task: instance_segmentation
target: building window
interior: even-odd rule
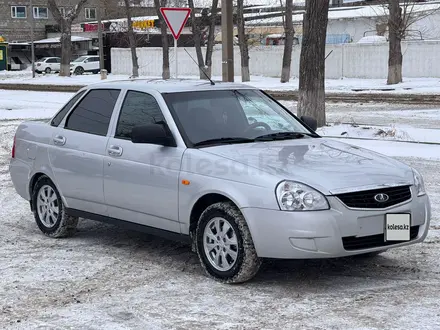
[[[14,18],[25,18],[27,17],[26,8],[25,6],[12,6],[11,9],[11,17]]]
[[[34,18],[39,19],[47,19],[48,17],[48,8],[46,7],[35,7],[34,6],[33,11]]]
[[[85,8],[85,18],[88,19],[96,19],[96,9],[94,8]]]

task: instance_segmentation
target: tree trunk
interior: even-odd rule
[[[160,7],[166,7],[168,1],[164,0],[160,1],[161,0],[154,0],[155,8],[160,21],[161,31],[162,52],[163,58],[162,73],[162,79],[167,80],[165,79],[170,79],[171,75],[170,75],[169,52],[168,36],[166,23],[160,11]]]
[[[387,84],[397,84],[402,82],[402,69],[403,57],[401,47],[402,32],[403,25],[402,14],[402,10],[399,4],[399,0],[389,0],[389,19],[388,23],[389,29],[389,50],[388,69],[388,73]]]
[[[70,27],[64,26],[60,39],[61,47],[61,64],[59,76],[70,76],[70,66],[72,50],[71,38]]]
[[[212,58],[213,50],[215,39],[215,33],[217,14],[218,4],[218,0],[213,0],[211,8],[211,12],[209,29],[208,36],[206,52],[205,59],[205,64],[207,69],[206,72],[207,74],[211,79],[212,75]]]
[[[286,0],[285,23],[285,41],[283,58],[282,67],[281,79],[281,83],[287,83],[290,79],[291,63],[293,47],[294,34],[293,21],[292,17],[293,13],[293,0]]]
[[[306,10],[303,21],[303,36],[300,59],[299,89],[298,106],[298,116],[308,115],[315,118],[318,123],[318,127],[324,126],[326,121],[325,116],[325,53],[326,37],[328,17],[329,1],[317,0],[306,0]]]
[[[128,0],[124,0],[125,4],[126,13],[127,19],[128,35],[129,41],[129,45],[131,50],[132,64],[132,77],[135,78],[139,77],[139,70],[138,59],[136,49],[136,41],[134,32],[132,24],[132,20],[130,6],[130,1]]]
[[[196,19],[194,7],[194,1],[192,0],[188,0],[188,5],[191,10],[191,19],[193,38],[194,41],[197,58],[197,60],[199,68],[199,75],[200,79],[206,79],[206,77],[204,73],[204,63],[202,51],[201,46],[201,34],[200,27]]]
[[[72,54],[71,41],[71,29],[72,23],[78,16],[84,6],[88,0],[79,0],[76,6],[71,10],[69,12],[66,18],[62,16],[60,11],[55,1],[56,0],[48,0],[47,4],[55,20],[61,28],[61,35],[60,39],[61,49],[61,66],[59,76],[70,76],[70,63]],[[32,8],[31,13],[32,15]]]
[[[237,20],[238,38],[241,57],[241,68],[242,82],[246,82],[250,81],[249,62],[249,54],[248,39],[246,35],[245,29],[244,12],[244,0],[237,0]]]

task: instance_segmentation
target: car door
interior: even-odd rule
[[[89,64],[90,66],[89,70],[98,70],[99,68],[99,57],[92,57]]]
[[[150,144],[135,144],[131,142],[131,132],[134,126],[158,123],[160,121],[166,121],[159,105],[154,96],[147,93],[135,91],[128,91],[122,104],[114,134],[109,138],[104,170],[104,193],[109,215],[114,218],[175,232],[181,232],[178,220],[178,186],[180,166],[184,148],[180,147],[168,147]]]
[[[111,118],[120,93],[120,89],[92,89],[82,98],[62,122],[52,136],[52,145],[50,151],[50,160],[55,180],[69,207],[75,209],[101,215],[107,215],[107,209],[104,201],[103,186],[103,174],[104,158],[108,138],[107,134]]]
[[[55,58],[55,63],[53,63],[53,70],[56,71],[60,71],[61,63],[61,58]]]
[[[52,71],[56,71],[55,67],[56,65],[56,59],[54,58],[49,58],[46,62],[47,66],[45,67],[49,67]]]

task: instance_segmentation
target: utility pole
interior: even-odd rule
[[[233,4],[232,0],[223,0],[222,3],[221,17],[222,33],[222,80],[225,82],[234,82],[234,64],[233,31],[234,27],[233,18]]]
[[[100,68],[101,79],[106,79],[106,74],[103,72],[104,68],[104,63],[103,44],[103,34],[102,30],[101,11],[101,3],[99,0],[98,5],[97,11],[98,31],[99,50]]]
[[[31,34],[31,53],[32,73],[32,77],[35,78],[35,57],[34,38],[34,17],[33,4],[33,0],[30,0],[30,26]]]

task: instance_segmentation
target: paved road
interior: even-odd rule
[[[433,220],[430,234],[424,244],[390,251],[376,258],[363,260],[351,259],[267,262],[254,281],[241,285],[220,285],[203,275],[196,257],[186,246],[86,220],[81,221],[77,235],[69,239],[53,240],[42,235],[34,222],[27,203],[15,194],[8,172],[8,159],[12,140],[15,122],[0,124],[0,144],[4,146],[0,152],[0,329],[6,329],[209,329],[440,329],[439,299],[440,295],[440,188],[437,175],[440,163],[412,158],[401,159],[418,167],[424,176],[433,204]]]

